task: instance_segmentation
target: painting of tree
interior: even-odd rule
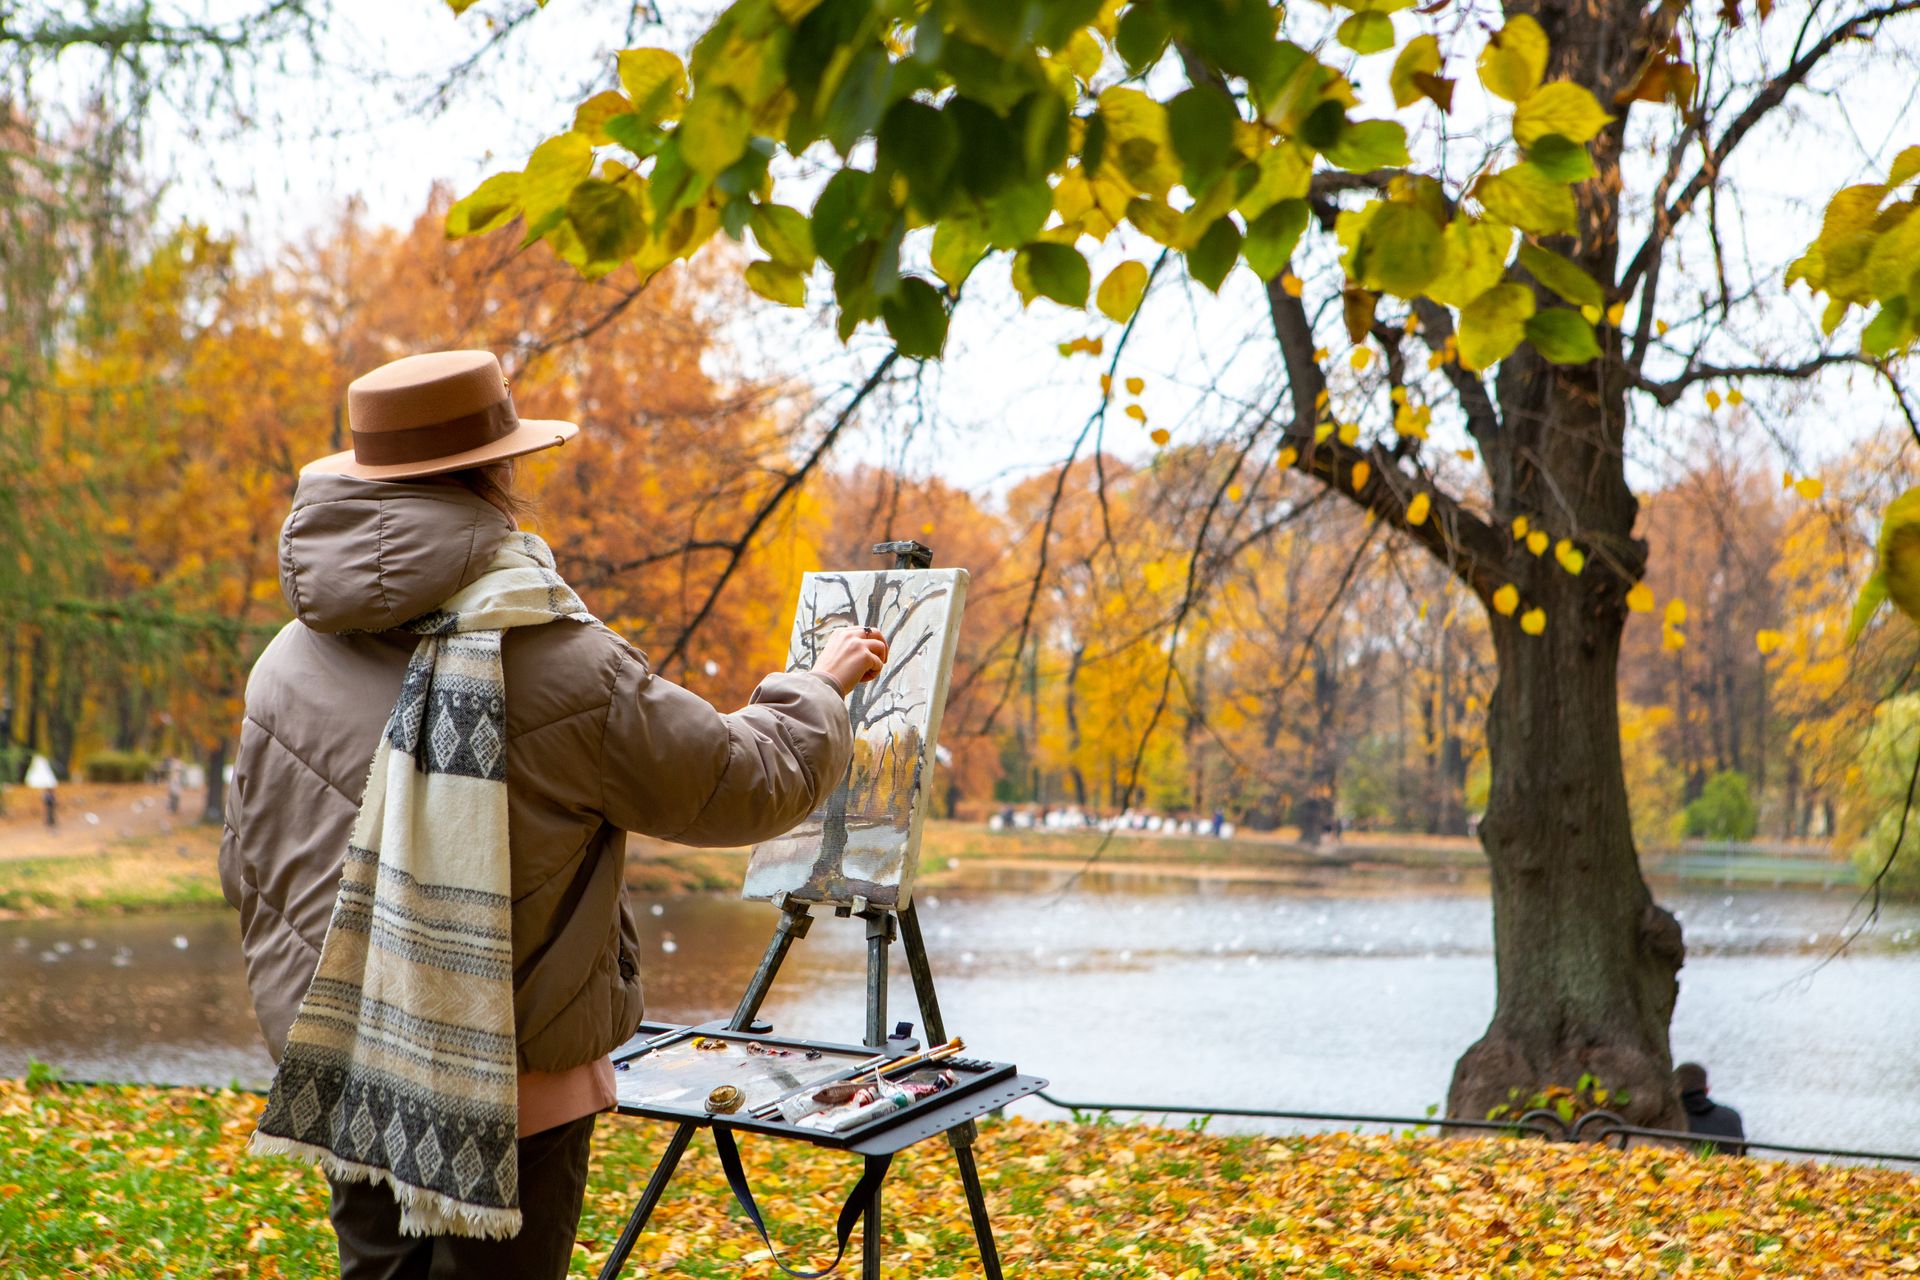
[[[968,579],[963,568],[806,574],[800,591],[788,663],[790,671],[811,668],[831,633],[847,627],[873,627],[886,637],[890,657],[878,677],[853,689],[848,699],[855,751],[848,775],[799,828],[753,849],[744,896],[768,899],[781,891],[804,900],[843,904],[860,895],[874,905],[898,909],[909,902],[935,744],[947,694]]]

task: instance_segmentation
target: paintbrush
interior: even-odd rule
[[[946,1043],[897,1058],[881,1055],[858,1064],[842,1082],[856,1086],[863,1077],[871,1076],[876,1083],[885,1077],[947,1059],[959,1054],[965,1047],[962,1038],[954,1037]],[[828,1083],[808,1086],[755,1108],[750,1114],[755,1119],[770,1119],[785,1114],[787,1107],[807,1103],[807,1110],[812,1110],[812,1095],[816,1092],[833,1086]],[[785,1116],[790,1122],[798,1116]]]

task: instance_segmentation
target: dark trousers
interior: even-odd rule
[[[545,1280],[566,1275],[582,1208],[594,1115],[519,1140],[519,1186],[523,1227],[515,1238],[496,1240],[449,1236],[403,1236],[398,1232],[399,1208],[390,1189],[380,1185],[332,1181],[330,1216],[338,1238],[341,1280]]]

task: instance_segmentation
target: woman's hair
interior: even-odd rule
[[[459,485],[502,510],[516,523],[530,513],[531,504],[514,490],[514,463],[511,458],[479,466],[445,473],[439,478]]]

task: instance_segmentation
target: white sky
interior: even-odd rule
[[[516,34],[509,56],[489,58],[435,105],[430,90],[485,37],[491,0],[457,20],[442,0],[345,0],[322,45],[324,72],[298,64],[263,72],[245,128],[156,114],[151,134],[156,170],[173,178],[160,206],[164,217],[194,219],[242,236],[259,260],[332,218],[344,198],[359,195],[373,220],[404,226],[419,214],[435,180],[466,192],[488,173],[518,166],[536,142],[568,126],[574,102],[613,81],[612,57],[631,6],[602,0],[557,0]],[[1112,326],[1039,302],[1023,313],[1006,280],[1005,259],[982,266],[956,319],[945,367],[927,370],[926,418],[871,422],[848,456],[902,463],[971,486],[996,487],[1059,461],[1097,402],[1096,378],[1106,359],[1061,361],[1053,344],[1085,333],[1118,335]],[[1911,52],[1920,42],[1920,20],[1865,73],[1867,49],[1838,56],[1798,111],[1794,143],[1757,134],[1736,157],[1740,196],[1723,210],[1726,239],[1775,295],[1780,271],[1812,234],[1826,196],[1920,135],[1915,119]],[[1272,396],[1274,352],[1257,281],[1242,267],[1216,300],[1172,269],[1154,291],[1120,374],[1146,377],[1149,421],[1188,441],[1220,430],[1242,403]],[[1750,410],[1789,443],[1802,470],[1866,431],[1893,429],[1887,397],[1864,377],[1840,372],[1813,389],[1746,387]],[[798,375],[828,389],[856,379],[884,347],[873,337],[841,350],[823,319],[759,305],[726,326],[740,373]],[[1720,344],[1722,359],[1744,347],[1807,354],[1818,347],[1804,288],[1796,298],[1746,310]],[[1643,482],[1665,466],[1704,408],[1697,393],[1670,417],[1652,417],[1636,439],[1634,461]],[[1710,256],[1697,235],[1670,263],[1666,283],[1692,293],[1711,288]],[[635,41],[683,48],[713,0],[666,7],[672,29],[643,28]],[[1790,37],[1803,11],[1781,8],[1766,31],[1740,32],[1734,55],[1750,60]],[[1483,119],[1489,107],[1463,51],[1446,67],[1459,83],[1454,121]],[[1143,429],[1114,411],[1105,430],[1108,448],[1142,461],[1153,452]],[[1361,97],[1371,113],[1384,113],[1386,56],[1361,63]],[[1477,141],[1457,136],[1446,144],[1447,169],[1462,174],[1482,157]],[[1425,105],[1398,114],[1415,132],[1416,153],[1438,154]],[[1686,335],[1684,298],[1671,303],[1676,340]],[[1108,249],[1095,256],[1095,280],[1120,255]],[[1137,241],[1127,251],[1150,261],[1154,247]],[[1332,316],[1327,345],[1346,346]],[[1479,47],[1471,29],[1457,42],[1464,51]],[[216,13],[236,0],[209,0]],[[1882,131],[1863,137],[1860,120]]]

